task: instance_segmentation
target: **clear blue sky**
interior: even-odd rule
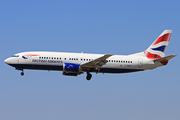
[[[111,1],[107,0],[54,0],[50,1],[44,0],[6,0],[0,2],[0,48],[1,52],[0,63],[0,119],[3,120],[92,120],[156,120],[180,120],[180,74],[179,70],[180,66],[179,62],[180,60],[180,23],[180,2],[176,0],[142,0],[138,1],[130,0],[123,1],[115,0]],[[71,77],[63,76],[61,72],[54,72],[25,70],[25,76],[20,76],[20,72],[9,66],[4,63],[4,59],[9,57],[16,53],[26,51],[52,51],[75,52],[111,54],[121,54],[125,55],[143,51],[166,29],[172,29],[173,31],[168,49],[165,55],[177,54],[178,56],[172,59],[166,66],[151,70],[141,72],[124,74],[94,74],[91,81],[85,80],[86,74],[81,75],[77,77]]]

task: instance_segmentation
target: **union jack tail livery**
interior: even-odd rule
[[[147,58],[150,59],[156,59],[164,57],[166,52],[167,47],[169,43],[170,38],[172,33],[172,30],[164,30],[160,36],[152,43],[148,49],[144,52]]]

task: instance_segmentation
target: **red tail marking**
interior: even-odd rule
[[[157,59],[162,57],[156,54],[153,54],[149,52],[145,51],[144,53],[146,54],[147,58],[152,59]]]
[[[168,33],[158,38],[157,39],[157,40],[152,44],[155,45],[163,41],[168,41],[169,42],[171,35],[171,33]]]

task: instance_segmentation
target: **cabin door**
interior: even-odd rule
[[[144,59],[140,58],[138,60],[138,67],[141,68],[143,67],[143,60]]]

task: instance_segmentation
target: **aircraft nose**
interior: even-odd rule
[[[7,64],[10,64],[10,62],[9,58],[8,58],[3,61]]]

